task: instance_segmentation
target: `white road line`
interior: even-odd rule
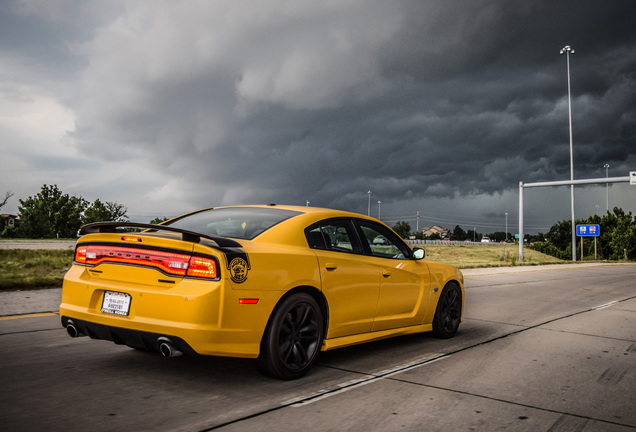
[[[373,374],[366,375],[360,378],[337,384],[331,389],[319,390],[313,393],[302,396],[283,402],[282,405],[288,405],[294,407],[298,407],[305,406],[324,399],[373,383],[406,371],[450,357],[450,355],[442,354],[434,354],[423,359],[417,360],[407,363]]]
[[[614,305],[619,303],[618,301],[615,301],[611,302],[604,304],[591,308],[591,310],[598,310],[610,307]]]

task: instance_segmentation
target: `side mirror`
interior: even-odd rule
[[[426,254],[425,250],[421,248],[414,248],[413,251],[413,258],[416,260],[420,260],[425,258]]]

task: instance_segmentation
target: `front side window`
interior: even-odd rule
[[[383,226],[369,221],[359,220],[357,221],[363,235],[362,241],[367,243],[370,251],[373,256],[385,258],[400,259],[410,259],[412,255],[410,248],[394,233]]]
[[[320,249],[353,253],[362,253],[362,249],[360,245],[352,222],[348,219],[337,219],[324,221],[313,225],[305,230],[306,235],[309,247],[316,249]]]

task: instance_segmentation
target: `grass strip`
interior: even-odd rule
[[[0,249],[0,290],[57,287],[61,287],[64,274],[68,271],[73,261],[74,250]]]

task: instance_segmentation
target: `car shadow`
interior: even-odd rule
[[[102,348],[99,355],[89,360],[102,372],[109,374],[115,373],[121,377],[135,379],[140,375],[150,381],[178,380],[196,389],[205,384],[206,392],[209,385],[219,385],[228,384],[235,387],[255,385],[260,383],[285,387],[285,382],[261,375],[257,370],[255,359],[191,355],[185,355],[167,358],[156,352],[141,351],[118,345],[118,351],[105,356]],[[400,365],[459,350],[493,337],[501,336],[503,330],[493,323],[465,322],[453,339],[438,339],[427,333],[400,336],[319,353],[316,363],[306,376],[302,378],[304,382],[324,379],[335,371],[345,373],[372,374]]]

